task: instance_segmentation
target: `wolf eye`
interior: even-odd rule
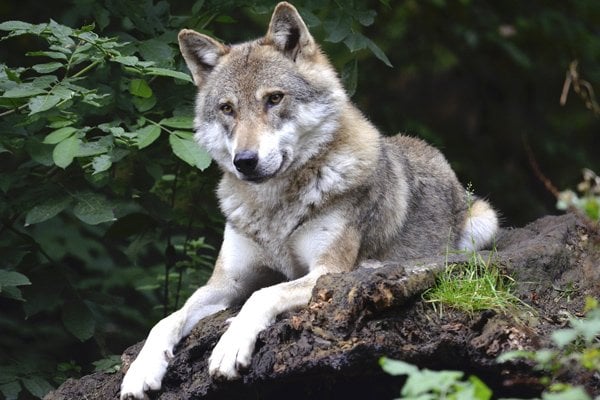
[[[279,104],[282,100],[284,96],[284,94],[279,92],[277,92],[269,95],[267,99],[267,105],[270,106],[274,106]]]
[[[228,103],[224,103],[219,106],[220,111],[224,114],[227,115],[232,115],[234,111],[232,106]]]

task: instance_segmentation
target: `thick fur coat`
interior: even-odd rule
[[[258,333],[269,326],[279,313],[307,305],[317,278],[326,273],[350,271],[354,268],[377,266],[379,261],[408,259],[443,253],[453,249],[477,250],[491,241],[498,227],[497,213],[484,200],[472,198],[459,182],[442,153],[420,140],[404,136],[384,138],[350,101],[335,71],[320,50],[295,8],[287,3],[280,3],[275,9],[266,36],[257,40],[229,46],[190,30],[182,30],[179,36],[180,48],[198,88],[196,107],[196,139],[211,155],[224,173],[217,193],[227,222],[222,246],[211,280],[194,293],[182,308],[161,321],[152,329],[142,350],[127,372],[122,385],[121,398],[144,398],[146,391],[159,388],[175,346],[204,317],[235,304],[244,304],[215,347],[209,360],[209,372],[214,378],[235,379],[249,365]]]

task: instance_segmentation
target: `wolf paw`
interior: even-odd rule
[[[209,373],[214,378],[220,378],[229,380],[238,379],[240,376],[239,371],[249,367],[256,340],[256,335],[251,333],[252,329],[246,330],[237,328],[233,322],[229,329],[223,335],[213,350],[209,360]]]
[[[132,363],[123,380],[121,387],[120,400],[133,399],[148,399],[146,392],[150,390],[156,390],[160,389],[162,379],[166,372],[169,358],[173,356],[170,354],[157,352],[159,353],[149,354],[140,356]]]

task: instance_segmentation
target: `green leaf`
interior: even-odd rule
[[[178,79],[192,83],[194,83],[190,75],[182,72],[168,69],[164,68],[154,67],[149,67],[143,71],[148,75],[155,76],[159,76],[170,77]]]
[[[191,131],[185,131],[177,130],[172,132],[175,135],[181,138],[181,139],[193,141],[194,139],[194,133]]]
[[[394,376],[401,375],[409,375],[419,371],[417,367],[411,364],[407,363],[403,361],[390,359],[385,357],[379,358],[379,363],[383,370],[387,373]]]
[[[25,299],[23,298],[21,290],[14,286],[9,286],[5,287],[0,287],[0,296],[10,299],[20,301],[25,301]]]
[[[31,83],[24,83],[26,84],[21,84],[4,92],[1,97],[6,98],[17,98],[30,97],[42,94],[46,92],[43,87],[35,85]]]
[[[548,349],[541,349],[539,350],[534,352],[533,357],[537,364],[539,364],[543,366],[552,362],[555,357],[556,357],[556,353],[552,350]]]
[[[30,272],[30,277],[33,283],[32,287],[27,291],[27,300],[23,305],[26,317],[30,317],[42,311],[52,310],[59,306],[63,302],[62,297],[64,288],[67,284],[66,280],[52,268],[43,268]]]
[[[526,359],[533,359],[534,357],[534,352],[530,351],[520,350],[512,350],[514,351],[509,351],[501,354],[497,357],[496,362],[501,363],[512,361],[523,358]]]
[[[86,223],[92,225],[115,220],[114,212],[113,211],[114,205],[106,199],[103,195],[90,192],[80,192],[75,195],[77,202],[73,209],[73,212],[77,218]]]
[[[90,309],[82,301],[73,299],[65,304],[62,314],[62,320],[64,325],[70,333],[71,333],[82,342],[92,337],[95,330],[95,321]]]
[[[66,54],[60,52],[52,51],[34,51],[32,52],[27,52],[26,54],[27,56],[44,57],[48,57],[54,59],[65,60],[66,62],[67,58]]]
[[[437,390],[444,392],[449,391],[451,387],[457,383],[464,375],[462,371],[453,371],[449,370],[433,371],[427,369],[423,369],[417,374],[410,374],[402,390],[402,394],[409,394],[416,395]]]
[[[117,56],[111,59],[113,61],[126,66],[137,66],[139,63],[139,59],[135,56]]]
[[[21,72],[17,70],[12,70],[9,68],[5,66],[3,66],[3,71],[8,79],[10,81],[21,84],[22,82],[20,78],[20,74]]]
[[[87,305],[82,301],[78,299],[73,299],[67,302],[64,307],[62,313],[62,319],[63,323],[69,332],[71,333],[82,342],[90,338],[94,335],[95,327],[95,321],[91,311]]]
[[[106,9],[102,7],[100,7],[96,9],[96,13],[95,17],[96,21],[98,24],[98,28],[102,31],[109,25],[110,21],[110,12]]]
[[[142,149],[150,145],[159,138],[161,131],[161,127],[154,125],[149,125],[136,131],[136,144],[139,149]]]
[[[81,142],[81,140],[74,136],[68,138],[57,144],[53,151],[53,159],[55,164],[59,167],[63,169],[67,168],[72,162],[74,158],[78,153]]]
[[[338,43],[348,37],[351,33],[352,22],[352,18],[348,15],[344,14],[338,14],[334,19],[330,19],[325,21],[323,26],[328,35],[324,40],[333,43]]]
[[[516,64],[521,67],[527,69],[531,69],[533,64],[529,55],[518,47],[515,43],[506,40],[496,39],[497,44],[501,47]]]
[[[46,88],[58,81],[58,78],[54,75],[43,75],[35,78],[30,84],[33,86],[40,88]]]
[[[129,152],[131,151],[121,148],[113,148],[111,152],[111,161],[114,163],[118,162],[131,153]]]
[[[29,279],[24,275],[20,273],[14,271],[10,271],[2,269],[0,269],[0,287],[3,288],[9,286],[15,286],[30,285],[31,283]]]
[[[164,41],[156,38],[153,38],[142,42],[138,47],[140,53],[144,60],[154,61],[155,62],[161,64],[172,62],[175,52],[171,46]]]
[[[587,318],[585,319],[575,319],[571,320],[571,326],[579,332],[586,342],[590,342],[597,337],[600,333],[600,319],[592,318]]]
[[[554,343],[560,348],[562,348],[576,340],[579,334],[575,329],[565,328],[567,329],[562,329],[552,332],[551,337]]]
[[[220,23],[232,24],[233,23],[237,22],[234,18],[228,15],[220,15],[214,20]]]
[[[593,400],[582,387],[578,386],[576,387],[572,387],[562,391],[554,393],[544,392],[542,395],[542,400]]]
[[[54,131],[49,134],[44,138],[43,143],[48,144],[57,144],[70,137],[77,131],[77,129],[69,126],[58,129]]]
[[[22,389],[20,384],[17,380],[0,385],[0,393],[2,393],[5,399],[6,400],[15,400],[19,397],[18,396]]]
[[[30,24],[25,22],[19,21],[7,21],[6,23],[0,24],[0,30],[8,30],[10,31],[7,35],[0,39],[1,40],[11,37],[17,36],[25,34],[40,35],[46,30],[48,24],[44,23],[40,24]],[[13,29],[7,29],[11,27]]]
[[[27,30],[34,26],[33,24],[28,23],[20,21],[16,21],[12,20],[13,21],[8,21],[1,23],[0,24],[0,30],[6,31],[23,30]]]
[[[32,68],[37,72],[43,74],[49,73],[57,70],[62,67],[63,67],[63,64],[58,62],[49,62],[51,63],[40,64],[34,65]],[[62,53],[57,53],[60,54]]]
[[[52,197],[47,199],[41,204],[36,205],[27,213],[25,221],[25,226],[42,222],[52,218],[64,210],[72,200],[68,195],[63,197]]]
[[[211,164],[211,159],[209,155],[201,146],[191,139],[192,134],[189,132],[176,131],[169,136],[169,141],[173,151],[178,157],[190,165],[202,170],[206,169]],[[185,138],[187,135],[190,139]]]
[[[77,37],[90,42],[96,42],[101,47],[106,49],[111,46],[105,46],[113,41],[109,38],[107,43],[105,38],[101,38],[94,32],[89,29],[91,25],[83,27],[77,34]],[[86,52],[90,47],[91,49],[90,43],[86,43],[74,51],[77,52]],[[91,29],[93,30],[93,26]]]
[[[104,154],[93,158],[92,163],[92,167],[94,170],[93,174],[97,174],[105,171],[109,169],[112,165],[111,157],[108,155]]]
[[[386,55],[372,40],[368,39],[366,39],[368,48],[372,51],[374,55],[386,65],[389,67],[393,67],[393,66],[390,61]]]
[[[30,111],[29,116],[40,112],[46,111],[54,107],[62,100],[64,100],[63,96],[52,94],[48,95],[44,95],[33,97],[29,102],[29,107]]]
[[[27,152],[30,156],[32,160],[42,165],[47,166],[51,166],[55,164],[52,158],[53,145],[45,144],[34,139],[27,142],[25,148]]]
[[[49,117],[48,119],[50,123],[47,126],[51,128],[57,128],[55,129],[61,128],[72,125],[77,122],[77,118],[76,116],[71,114],[72,115],[58,115]]]
[[[305,8],[299,8],[298,12],[299,11],[303,20],[309,28],[313,28],[319,26],[321,23],[321,19],[316,15],[312,12],[308,10]]]
[[[64,40],[69,38],[69,36],[74,34],[73,29],[65,25],[60,24],[55,21],[51,19],[48,25],[48,27],[52,32],[53,34],[64,41]]]
[[[202,9],[204,5],[205,1],[206,0],[197,0],[193,5],[191,9],[192,15],[195,15],[199,13]]]
[[[11,187],[17,182],[17,178],[14,174],[4,173],[0,173],[0,190],[6,194]]]
[[[129,85],[129,91],[132,95],[137,96],[143,98],[147,98],[151,97],[153,93],[151,89],[145,80],[141,79],[132,79]]]
[[[365,26],[369,26],[373,24],[375,19],[375,16],[378,14],[373,10],[365,10],[367,11],[363,11],[354,13],[354,17],[358,20],[361,25]]]
[[[366,48],[368,44],[368,39],[362,34],[357,32],[353,32],[347,36],[344,42],[351,52],[355,52],[362,49]]]
[[[163,119],[158,124],[173,128],[181,129],[185,129],[192,130],[193,128],[194,120],[193,116],[179,116]]]
[[[122,363],[120,355],[111,355],[106,358],[99,360],[93,362],[95,372],[101,372],[114,373],[120,370],[121,364]]]
[[[472,385],[474,389],[475,399],[480,400],[488,400],[492,398],[492,391],[482,380],[475,376],[469,376],[468,380]]]
[[[22,378],[21,380],[26,389],[33,395],[41,398],[45,396],[49,392],[55,388],[51,385],[44,379],[38,376],[31,376],[33,377]]]
[[[136,286],[135,289],[139,291],[154,291],[160,288],[161,286],[158,284],[146,284],[148,285],[144,285]]]
[[[157,101],[156,97],[154,96],[148,97],[150,98],[134,97],[132,98],[132,102],[135,106],[138,111],[143,113],[151,109],[156,105]]]
[[[581,207],[589,218],[593,221],[600,220],[600,198],[592,197],[582,199],[582,203]]]
[[[111,136],[106,136],[96,141],[88,142],[82,142],[76,155],[76,157],[87,157],[99,155],[107,153],[111,149],[113,145],[113,141]]]
[[[347,92],[349,96],[353,96],[356,92],[358,76],[358,63],[357,59],[355,59],[345,64],[343,68],[341,77]]]

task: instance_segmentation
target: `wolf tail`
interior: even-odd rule
[[[489,244],[494,238],[498,230],[499,226],[498,216],[496,212],[488,202],[482,199],[475,199],[469,208],[460,239],[458,249],[468,251],[478,250]]]

